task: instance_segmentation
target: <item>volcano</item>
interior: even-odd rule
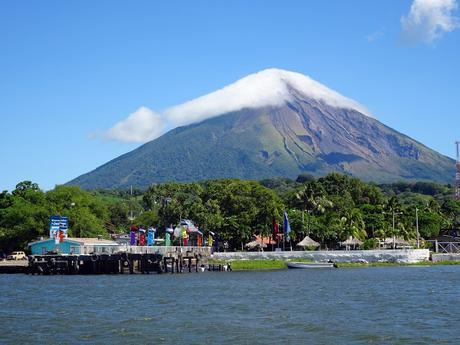
[[[272,177],[283,177],[294,178],[303,172],[321,176],[330,172],[337,172],[380,183],[402,180],[422,180],[450,183],[454,175],[454,161],[378,121],[360,104],[301,74],[277,69],[269,69],[248,76],[220,90],[166,110],[164,116],[182,125],[103,165],[69,182],[85,189],[106,188],[146,187],[153,183],[172,181],[184,182],[223,178],[260,179]]]

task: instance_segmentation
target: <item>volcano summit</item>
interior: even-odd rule
[[[248,76],[219,90],[152,115],[157,126],[180,126],[109,162],[96,169],[69,182],[86,189],[103,188],[145,187],[155,182],[178,181],[192,181],[227,177],[249,179],[258,179],[277,176],[294,178],[304,172],[321,175],[334,171],[355,176],[368,181],[385,182],[400,180],[428,180],[442,182],[452,182],[454,161],[379,122],[360,104],[301,74],[277,69],[269,69]],[[114,137],[120,133],[124,135],[124,123],[119,123],[108,132]]]

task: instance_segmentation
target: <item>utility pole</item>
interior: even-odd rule
[[[393,208],[392,211],[392,221],[393,243],[393,249],[395,249],[395,213]]]
[[[416,213],[416,227],[417,243],[417,249],[421,248],[420,247],[420,236],[419,231],[418,214],[418,208],[415,209]]]
[[[131,196],[130,200],[131,198],[130,203],[130,218],[128,218],[132,221],[134,219],[133,215],[132,204],[133,188],[131,184],[130,189],[130,196]]]
[[[403,213],[401,212],[395,212],[395,211],[392,207],[392,220],[393,236],[393,249],[396,249],[396,243],[395,226],[395,214],[399,215]]]
[[[455,142],[456,146],[456,170],[454,188],[454,198],[458,200],[460,200],[460,141],[457,141]]]

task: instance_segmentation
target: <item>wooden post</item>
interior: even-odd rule
[[[139,267],[140,272],[143,274],[145,273],[145,258],[143,254],[140,254]]]
[[[130,260],[128,260],[129,269],[129,273],[132,274],[134,274],[134,260],[132,259]]]

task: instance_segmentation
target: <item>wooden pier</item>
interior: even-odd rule
[[[69,275],[76,274],[132,274],[169,273],[198,272],[202,264],[204,268],[203,258],[200,254],[188,255],[164,256],[160,254],[156,254],[146,253],[142,254],[124,253],[117,253],[115,254],[66,255],[37,255],[29,256],[29,264],[25,271],[28,274],[50,275],[61,274]]]
[[[112,252],[73,254],[58,254],[30,255],[27,260],[20,262],[6,262],[0,263],[0,273],[24,273],[34,275],[65,275],[88,274],[146,274],[155,273],[159,274],[170,273],[185,273],[209,271],[222,271],[227,270],[226,265],[209,265],[210,248],[196,247],[163,247],[156,250],[137,247],[131,247],[126,251]]]

